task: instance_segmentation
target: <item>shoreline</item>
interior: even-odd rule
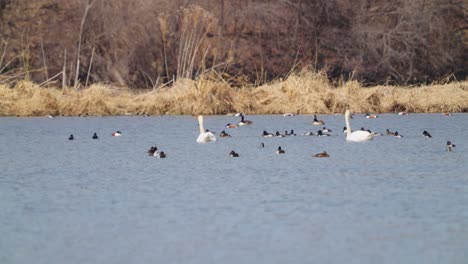
[[[230,113],[244,112],[249,115],[274,114],[342,114],[347,108],[356,113],[392,114],[400,112],[415,113],[468,113],[468,81],[464,81],[415,87],[395,86],[385,86],[363,87],[358,81],[349,81],[337,87],[332,85],[324,75],[306,72],[296,75],[292,75],[284,80],[277,80],[261,86],[252,88],[248,87],[234,88],[222,81],[215,81],[202,78],[198,80],[179,80],[172,86],[144,92],[118,88],[102,84],[95,84],[77,91],[71,88],[45,88],[31,82],[21,81],[12,86],[0,85],[0,116],[8,117],[80,116],[128,116],[193,115],[226,115]]]

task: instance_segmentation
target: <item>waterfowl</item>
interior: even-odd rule
[[[329,134],[325,134],[321,131],[323,130],[318,130],[317,135],[318,136],[332,136]]]
[[[314,157],[322,158],[325,157],[330,157],[328,153],[325,151],[324,151],[321,153],[315,154]]]
[[[388,135],[395,136],[395,132],[392,132],[388,130],[390,129],[386,129],[386,134]]]
[[[288,134],[291,136],[295,136],[297,135],[293,132],[295,131],[291,129],[290,133]]]
[[[95,132],[92,137],[92,139],[98,139],[97,133]]]
[[[332,130],[325,127],[323,127],[322,129],[323,130],[321,131],[325,133],[332,132]]]
[[[122,133],[120,133],[122,132],[118,130],[118,131],[112,133],[112,136],[116,137],[121,136]]]
[[[43,117],[49,118],[53,118],[55,117],[51,115],[47,115]]]
[[[164,151],[159,152],[159,155],[156,157],[161,158],[166,158],[166,153],[165,155]]]
[[[230,151],[229,156],[234,157],[239,157],[239,154],[237,153],[233,150],[231,150],[231,153]]]
[[[276,152],[278,154],[285,154],[285,151],[280,147],[282,146],[279,146]]]
[[[237,128],[238,126],[234,124],[228,123],[227,125],[226,123],[226,128]]]
[[[157,147],[153,146],[146,152],[150,155],[148,156],[154,156],[154,155],[157,151]]]
[[[453,114],[451,113],[446,112],[441,114],[444,116],[450,116]]]
[[[196,141],[198,143],[204,143],[215,142],[216,140],[216,138],[213,133],[208,130],[209,129],[204,129],[203,122],[203,116],[201,115],[198,116],[199,129],[200,133]]]
[[[356,131],[352,132],[349,119],[351,114],[350,110],[346,110],[345,114],[346,132],[346,141],[357,142],[362,142],[370,140],[374,139],[373,138],[373,134],[368,132],[369,131]]]
[[[314,115],[314,119],[312,124],[315,125],[325,125],[324,121],[322,120],[318,120],[316,115]]]
[[[278,130],[275,134],[276,137],[286,137],[284,135],[280,134],[280,133]]]
[[[406,112],[400,112],[397,114],[401,116],[404,115],[408,115],[408,113]]]
[[[296,115],[292,113],[291,113],[286,113],[282,115],[285,117],[291,117]]]
[[[446,151],[451,152],[452,150],[452,148],[456,147],[455,144],[452,144],[451,141],[447,141],[446,147]]]
[[[394,134],[394,137],[398,138],[402,138],[403,136],[398,133],[400,132],[396,131]]]
[[[270,133],[266,132],[268,131],[263,131],[262,136],[263,137],[273,137],[274,135]]]
[[[428,132],[425,130],[423,132],[423,136],[427,138],[432,138],[432,135]]]
[[[346,134],[347,132],[346,126],[344,127],[343,128],[343,134]]]
[[[230,137],[232,136],[228,134],[223,130],[222,132],[221,130],[220,137],[224,138],[225,137]]]
[[[374,119],[379,117],[376,115],[372,115],[369,113],[368,113],[364,116],[369,119]]]
[[[249,120],[245,120],[244,117],[245,117],[244,114],[242,114],[240,115],[241,119],[241,120],[238,125],[241,126],[245,126],[253,124],[253,122]]]
[[[265,146],[263,142],[260,144],[261,149],[262,148],[266,147]]]
[[[74,140],[74,138],[73,134],[71,134],[68,139],[69,140]]]
[[[302,135],[307,136],[313,136],[316,135],[312,132],[306,132]]]

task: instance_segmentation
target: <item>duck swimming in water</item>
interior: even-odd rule
[[[425,130],[423,132],[423,136],[427,138],[432,138],[432,135],[428,132]]]
[[[74,138],[73,134],[71,134],[68,139],[69,140],[74,140]]]
[[[323,127],[322,130],[322,132],[327,133],[332,132],[332,130],[325,127]]]
[[[117,131],[112,133],[112,136],[117,137],[122,135],[122,134],[119,130]]]
[[[447,141],[446,146],[446,150],[447,152],[451,152],[452,150],[452,148],[456,147],[455,144],[452,144],[451,141]]]
[[[285,151],[280,147],[282,146],[279,146],[276,152],[278,154],[285,154]]]
[[[275,137],[286,137],[284,135],[280,134],[280,133],[278,130],[275,134]]]
[[[270,133],[266,132],[268,131],[263,131],[262,136],[263,137],[273,137],[274,135]]]
[[[394,134],[394,137],[398,138],[402,138],[403,136],[398,133],[400,132],[396,131]]]
[[[318,136],[322,137],[323,136],[332,136],[330,134],[326,134],[321,131],[323,130],[318,130],[317,135]]]
[[[234,124],[228,123],[227,125],[226,123],[226,128],[237,128],[238,126]]]
[[[221,130],[220,137],[224,138],[227,137],[231,137],[231,135],[227,133],[223,130],[222,132]]]
[[[306,132],[302,135],[307,136],[313,136],[316,135],[312,132]]]
[[[93,133],[95,134],[92,136],[92,139],[98,139],[97,133]]]
[[[364,116],[369,119],[374,119],[379,117],[376,115],[372,115],[369,113],[368,113]]]
[[[386,129],[386,134],[390,136],[395,136],[395,132],[392,132],[388,130],[390,129]]]
[[[231,153],[230,151],[229,156],[234,157],[239,157],[239,154],[237,153],[233,150],[231,150]]]
[[[325,151],[324,151],[321,153],[315,154],[314,157],[322,158],[325,157],[330,157],[328,153]]]

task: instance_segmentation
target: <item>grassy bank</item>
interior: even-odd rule
[[[325,114],[343,113],[347,107],[358,113],[370,112],[375,113],[397,112],[401,111],[422,113],[439,112],[468,112],[468,81],[413,87],[382,86],[364,87],[357,81],[350,81],[337,86],[332,84],[324,74],[305,71],[296,75],[292,75],[285,80],[278,80],[263,86],[252,88],[248,87],[234,88],[222,80],[213,81],[203,77],[196,81],[184,80],[176,82],[172,87],[140,92],[103,85],[96,85],[77,91],[71,89],[44,88],[30,82],[18,82],[13,87],[0,85],[0,116],[33,116],[56,115],[71,116],[88,115],[92,116],[109,115],[122,115],[131,114],[135,115],[188,114],[223,114],[237,112],[245,112],[251,114],[279,114],[289,112],[299,114],[321,113]]]

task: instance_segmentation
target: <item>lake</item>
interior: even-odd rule
[[[197,120],[189,116],[133,117],[110,117],[0,118],[0,263],[166,263],[357,263],[468,263],[468,113],[445,116],[438,114],[411,114],[407,116],[384,114],[375,119],[367,119],[362,115],[355,115],[350,124],[354,130],[364,127],[383,134],[387,128],[399,132],[404,137],[378,136],[372,141],[364,143],[346,143],[342,131],[344,124],[344,115],[318,115],[332,131],[330,137],[302,136],[307,131],[317,132],[321,127],[311,125],[313,117],[309,115],[285,117],[279,115],[245,116],[255,123],[251,126],[227,129],[223,127],[228,123],[239,123],[239,117],[219,116],[205,116],[205,127],[216,132],[217,142],[197,145],[198,128]],[[293,129],[299,135],[280,138],[264,138],[260,136],[263,130],[284,132]],[[152,145],[168,154],[166,159],[151,158],[146,152]],[[326,150],[331,158],[314,158],[313,154]],[[448,139],[457,146],[451,152],[444,151]],[[223,128],[233,138],[218,138]],[[231,158],[228,154],[232,149],[239,153],[240,158]],[[279,145],[287,152],[281,156],[275,153]],[[122,131],[122,137],[112,137],[111,133],[117,130]],[[428,130],[434,138],[424,138],[421,133]],[[68,141],[69,134],[74,134],[76,140]],[[90,139],[95,131],[99,140]]]

